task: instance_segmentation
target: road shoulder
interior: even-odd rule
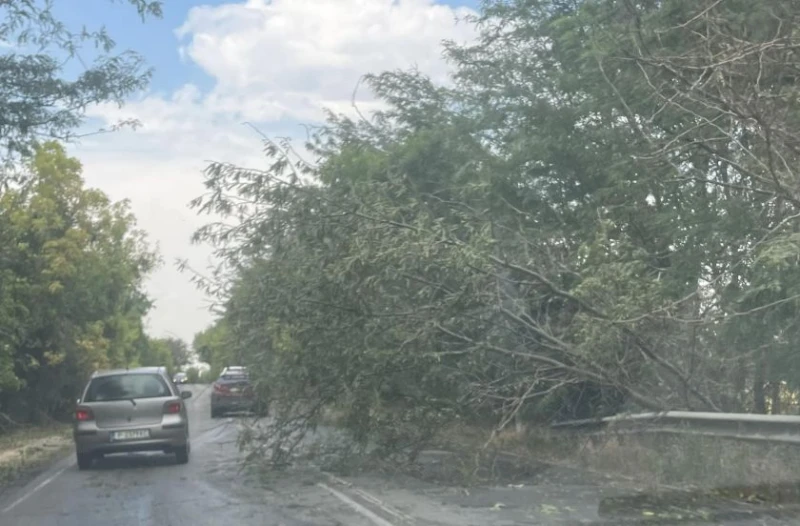
[[[18,488],[24,486],[67,456],[73,448],[69,425],[54,425],[45,427],[25,427],[0,435],[0,497],[5,497],[12,488]]]

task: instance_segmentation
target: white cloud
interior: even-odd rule
[[[212,318],[204,309],[208,302],[172,264],[176,257],[187,257],[193,265],[204,269],[211,251],[206,247],[190,247],[189,235],[205,221],[186,207],[189,201],[203,192],[201,171],[209,158],[258,167],[261,147],[258,136],[242,125],[243,120],[258,123],[260,129],[270,135],[299,134],[300,127],[289,128],[287,123],[318,121],[325,107],[347,112],[355,84],[364,73],[415,67],[437,80],[446,81],[448,68],[441,56],[443,40],[467,41],[475,36],[472,26],[456,21],[473,12],[465,8],[453,8],[428,0],[250,0],[246,2],[192,8],[177,34],[182,59],[194,63],[214,80],[211,88],[205,92],[189,83],[167,96],[151,94],[119,108],[108,105],[93,108],[89,115],[107,123],[134,118],[143,124],[136,132],[127,131],[87,138],[71,152],[83,160],[87,182],[108,192],[115,199],[129,198],[142,228],[159,244],[167,264],[151,278],[148,288],[158,304],[149,323],[154,334],[176,333],[188,340]],[[362,110],[375,107],[363,89],[358,95]]]
[[[365,73],[415,66],[440,81],[446,78],[447,69],[441,57],[441,42],[446,39],[464,41],[474,36],[469,25],[455,23],[473,11],[436,4],[431,0],[273,0],[251,0],[243,4],[193,8],[177,33],[186,42],[181,51],[218,81],[214,91],[215,103],[225,105],[231,98],[240,101],[242,91],[258,96],[244,102],[248,109],[257,114],[258,100],[265,101],[263,108],[284,112],[282,116],[304,119],[317,116],[321,101],[349,101],[358,78]]]

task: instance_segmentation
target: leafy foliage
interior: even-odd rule
[[[512,422],[599,415],[629,408],[776,411],[796,395],[798,228],[796,160],[796,34],[790,32],[800,8],[790,0],[764,3],[673,0],[652,2],[517,0],[484,2],[477,44],[446,47],[455,71],[452,87],[438,87],[417,72],[386,72],[367,79],[387,109],[368,120],[332,115],[306,146],[315,162],[304,161],[287,143],[264,142],[269,166],[262,172],[214,162],[207,170],[207,195],[195,200],[199,210],[228,216],[198,231],[197,238],[214,244],[225,263],[218,273],[229,352],[247,363],[276,406],[276,424],[255,442],[280,458],[329,407],[340,411],[345,428],[360,446],[413,455],[447,423],[467,419],[488,422],[499,430]]]
[[[232,365],[236,360],[230,353],[233,349],[233,342],[230,341],[230,331],[224,320],[219,320],[213,325],[195,335],[192,345],[194,351],[200,360],[207,363],[211,366],[212,370],[218,372],[227,365]]]
[[[128,51],[113,55],[114,41],[103,28],[92,31],[85,28],[79,33],[74,32],[52,15],[53,1],[8,0],[0,3],[0,42],[7,46],[0,58],[0,77],[4,78],[0,92],[0,146],[3,160],[10,162],[31,154],[34,143],[49,139],[68,140],[74,137],[74,131],[83,121],[84,110],[90,105],[108,102],[121,104],[128,95],[147,86],[150,75],[140,56]],[[128,0],[143,19],[149,16],[161,17],[161,2],[145,0]],[[85,43],[90,45],[88,52],[94,58],[87,64],[81,55]],[[5,179],[13,172],[17,165],[11,164],[5,167]],[[76,75],[71,75],[72,66],[79,66],[82,71]],[[126,122],[116,126],[136,123]]]
[[[170,337],[163,340],[164,343],[170,351],[170,356],[169,363],[171,363],[178,367],[188,364],[191,358],[191,352],[186,342],[178,338]]]
[[[150,366],[162,366],[167,368],[171,374],[178,368],[175,362],[171,347],[166,339],[148,338],[145,345],[141,348],[136,365],[145,367]]]
[[[38,414],[59,415],[68,409],[89,374],[96,369],[147,363],[165,365],[157,349],[144,333],[142,320],[151,305],[142,289],[143,279],[159,260],[147,245],[143,233],[135,228],[135,222],[126,202],[111,202],[103,192],[83,187],[80,162],[67,156],[61,144],[50,142],[36,148],[23,184],[14,186],[0,196],[0,376],[0,410],[27,418]]]
[[[75,131],[84,121],[85,110],[91,105],[111,102],[119,104],[130,94],[146,86],[149,75],[140,57],[131,52],[113,53],[114,42],[104,29],[73,31],[53,16],[53,1],[7,0],[0,3],[0,42],[4,47],[0,59],[0,159],[0,381],[0,409],[23,421],[65,413],[91,369],[140,364],[172,365],[172,354],[144,335],[142,318],[151,305],[140,286],[145,275],[157,263],[125,202],[113,203],[102,192],[84,187],[78,160],[67,157],[63,147],[52,139],[66,141],[76,138]],[[147,0],[128,0],[142,19],[161,16],[161,2]]]

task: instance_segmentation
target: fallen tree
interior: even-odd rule
[[[306,147],[316,161],[306,161],[287,143],[264,139],[270,167],[262,172],[214,162],[207,170],[208,193],[194,202],[200,211],[220,213],[231,220],[201,228],[196,239],[214,244],[224,262],[216,281],[203,283],[220,293],[229,341],[277,409],[276,424],[254,442],[282,455],[333,406],[356,444],[412,458],[447,425],[468,420],[501,429],[513,421],[537,422],[571,415],[598,416],[629,408],[775,411],[795,387],[797,327],[798,215],[793,195],[795,87],[784,78],[797,42],[787,26],[800,12],[791,2],[777,2],[751,13],[746,2],[630,2],[606,0],[565,7],[560,1],[489,2],[478,20],[482,38],[472,47],[447,46],[447,55],[457,69],[451,86],[441,87],[416,72],[389,72],[367,78],[374,92],[390,108],[366,120],[332,115]]]

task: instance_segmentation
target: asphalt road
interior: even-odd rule
[[[99,461],[88,471],[78,471],[73,453],[25,485],[5,492],[0,497],[0,526],[200,526],[209,525],[248,526],[280,525],[287,526],[370,525],[369,521],[355,516],[347,504],[315,484],[317,480],[294,476],[287,476],[280,486],[271,489],[242,475],[236,441],[238,420],[234,418],[210,419],[210,396],[206,386],[188,386],[194,396],[188,400],[192,449],[189,465],[176,465],[173,456],[145,453],[111,456]]]
[[[206,386],[187,386],[195,394],[188,402],[192,450],[189,465],[176,465],[173,456],[145,453],[112,456],[97,462],[91,471],[78,471],[73,453],[22,486],[0,492],[0,526],[345,526],[494,526],[600,524],[605,526],[622,522],[598,514],[599,502],[607,484],[578,473],[549,469],[519,484],[465,489],[432,484],[397,475],[376,474],[338,478],[309,468],[269,474],[253,469],[243,469],[236,439],[242,418],[210,419],[210,394]],[[780,520],[760,518],[712,521],[677,521],[682,525],[774,525],[797,524],[795,518]]]

